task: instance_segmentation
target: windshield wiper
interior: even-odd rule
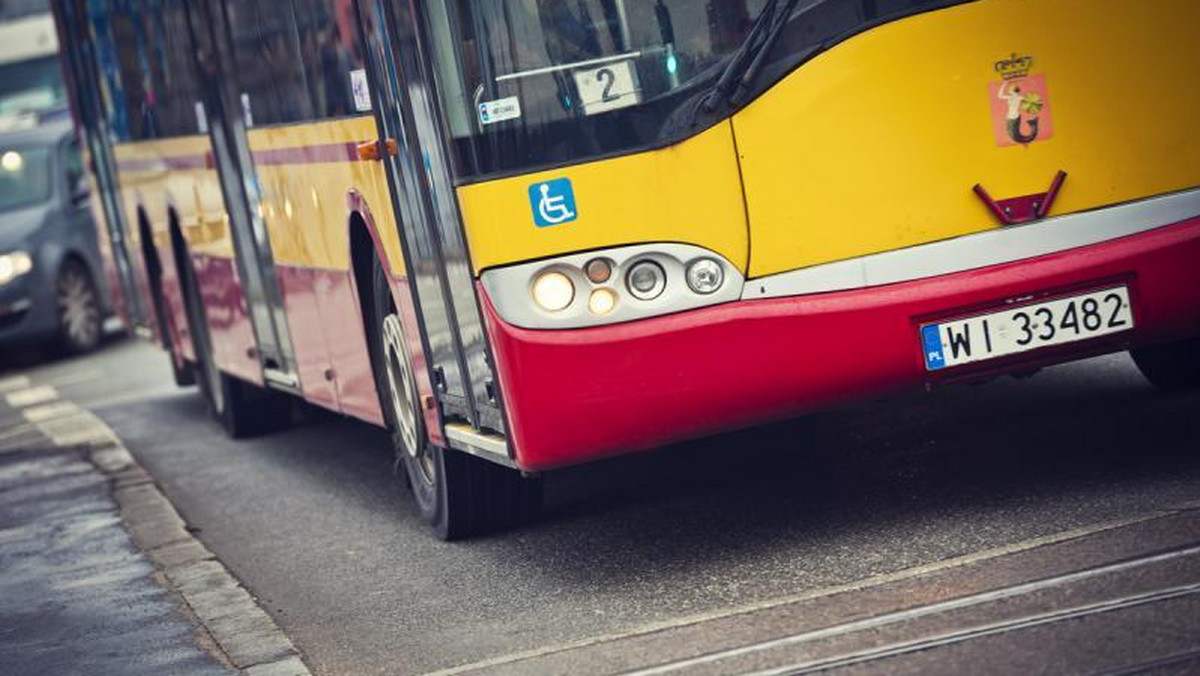
[[[718,80],[706,98],[702,107],[705,112],[712,113],[725,103],[736,103],[760,72],[772,48],[787,22],[798,0],[768,0],[745,39],[733,54]]]

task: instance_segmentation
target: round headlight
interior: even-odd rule
[[[646,301],[655,299],[662,294],[666,286],[666,274],[660,265],[651,261],[641,261],[632,266],[626,276],[626,285],[631,295],[640,300]]]
[[[589,310],[593,315],[602,316],[610,314],[615,308],[617,303],[617,296],[613,291],[607,288],[601,288],[593,291],[590,296],[589,301]]]
[[[706,295],[714,293],[724,284],[724,273],[723,266],[717,261],[711,258],[701,258],[692,262],[687,269],[686,275],[688,286],[697,294]]]
[[[532,289],[533,297],[538,306],[549,312],[556,312],[561,311],[569,307],[574,299],[575,287],[571,280],[566,274],[557,271],[543,272],[535,279]]]

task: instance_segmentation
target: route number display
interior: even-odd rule
[[[620,61],[606,64],[597,68],[574,71],[574,77],[584,113],[591,115],[640,104],[640,94],[632,61]]]
[[[926,368],[933,371],[1034,350],[1044,347],[1075,342],[1130,330],[1134,327],[1134,317],[1127,287],[1118,287],[977,316],[922,326],[920,332]]]

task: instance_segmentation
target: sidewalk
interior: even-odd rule
[[[145,473],[96,417],[58,398],[56,392],[18,377],[0,380],[0,666],[5,676],[48,674],[205,676],[238,673],[277,676],[307,673],[291,645],[248,595],[191,535]]]

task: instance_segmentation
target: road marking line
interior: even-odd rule
[[[6,400],[9,406],[13,408],[24,408],[46,403],[54,400],[58,398],[58,392],[54,387],[47,385],[41,385],[34,387],[16,391],[6,394]]]
[[[17,390],[28,389],[31,385],[30,379],[26,376],[14,376],[0,380],[0,394],[6,393]]]
[[[55,418],[78,414],[82,410],[77,406],[70,402],[60,400],[52,403],[27,408],[22,411],[22,415],[28,422],[35,423],[41,422]]]
[[[92,368],[93,369],[75,369],[57,376],[49,377],[45,379],[45,383],[61,388],[65,386],[101,380],[106,376],[101,370]]]
[[[623,676],[653,676],[785,646],[790,646],[883,627],[924,617],[981,605],[1058,587],[1073,583],[1171,560],[1200,554],[1200,545],[1124,561],[978,593],[832,626],[690,658],[635,671],[625,672]]]
[[[651,623],[630,629],[545,647],[522,651],[428,673],[426,676],[449,676],[514,663],[601,644],[699,624],[704,622],[754,613],[800,602],[870,588],[940,572],[1068,541],[1152,520],[1190,509],[1194,505],[1190,503],[1186,508],[1175,507],[1039,537],[964,555],[842,584],[830,586],[764,601]]]

